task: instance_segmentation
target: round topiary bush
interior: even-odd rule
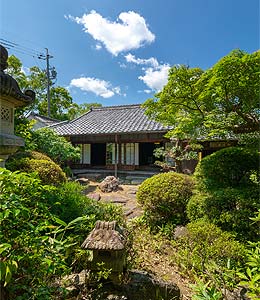
[[[251,183],[250,176],[254,170],[259,173],[259,153],[255,150],[245,148],[235,147],[228,147],[220,150],[202,159],[200,163],[197,166],[194,174],[196,179],[197,184],[208,189],[214,188],[235,187],[239,187],[247,185]]]
[[[137,199],[139,204],[141,204],[144,209],[146,220],[153,225],[161,225],[169,223],[180,224],[184,224],[186,221],[186,206],[192,194],[193,185],[193,181],[190,176],[173,172],[159,174],[145,180],[140,186],[137,193]]]
[[[33,172],[37,172],[43,184],[58,185],[67,181],[65,173],[62,170],[59,165],[53,162],[49,157],[44,154],[34,151],[27,151],[23,152],[18,152],[9,157],[6,163],[6,168],[12,171],[18,171],[16,170],[23,171],[29,173]]]

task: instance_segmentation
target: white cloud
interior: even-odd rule
[[[156,68],[147,68],[145,71],[145,75],[143,76],[139,76],[138,79],[142,80],[149,88],[155,91],[161,91],[163,87],[167,82],[168,78],[168,74],[170,67],[168,64],[162,64],[164,65],[160,65]]]
[[[149,94],[153,92],[153,91],[149,89],[146,89],[142,90],[138,90],[138,93],[144,93]]]
[[[148,59],[143,59],[137,58],[133,55],[130,53],[125,56],[126,61],[130,63],[134,63],[138,65],[150,65],[155,68],[159,66],[159,64],[156,58],[152,57]]]
[[[120,13],[117,21],[113,22],[105,18],[95,11],[93,9],[89,14],[85,14],[81,17],[64,16],[67,19],[71,19],[84,26],[84,31],[92,36],[95,40],[100,42],[104,44],[105,48],[111,53],[116,56],[121,52],[126,51],[133,49],[138,49],[146,43],[152,43],[155,39],[155,35],[149,30],[145,20],[141,15],[132,11],[124,12]]]
[[[101,50],[102,48],[103,47],[99,44],[96,44],[95,49],[97,50]]]
[[[139,65],[146,66],[141,69],[146,73],[142,76],[139,76],[138,79],[142,80],[151,90],[144,90],[145,93],[150,93],[151,91],[160,91],[167,82],[168,78],[168,74],[170,67],[168,64],[159,64],[157,59],[153,57],[146,59],[137,58],[133,55],[130,53],[125,56],[126,61],[129,63],[133,63]]]
[[[148,94],[152,92],[152,90],[145,89],[144,92],[144,93]]]
[[[86,77],[82,77],[80,78],[72,79],[70,83],[71,88],[72,87],[77,87],[84,91],[95,93],[98,96],[100,96],[104,98],[109,98],[115,95],[116,94],[121,95],[121,92],[120,87],[112,87],[110,82],[105,81],[97,78]]]
[[[118,63],[121,69],[122,68],[127,68],[127,65],[123,63],[119,62]]]

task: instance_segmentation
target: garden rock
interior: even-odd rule
[[[129,271],[129,280],[127,284],[123,287],[129,300],[140,299],[154,300],[158,299],[162,299],[166,300],[177,299],[175,300],[181,299],[181,295],[180,290],[178,286],[172,283],[168,283],[160,279],[158,279],[153,275],[143,271],[135,270],[131,270],[133,271]]]
[[[250,300],[250,298],[246,296],[246,292],[247,292],[246,288],[242,287],[240,287],[236,288],[234,291],[230,292],[232,291],[225,291],[226,297],[227,300]]]
[[[81,295],[87,296],[88,291],[94,291],[93,298],[90,299],[111,300],[135,300],[139,299],[152,300],[162,299],[167,300],[173,300],[171,299],[179,300],[181,299],[181,295],[179,287],[173,283],[169,283],[157,278],[150,273],[138,270],[131,270],[126,273],[124,283],[120,284],[107,282],[101,286],[98,290],[95,285],[91,284],[87,278],[89,277],[89,272],[83,271],[78,274],[74,274],[67,276],[65,282],[68,282],[65,286],[68,293],[67,297],[74,297],[71,299],[86,299],[78,297]]]
[[[116,177],[112,176],[108,176],[100,183],[99,188],[101,191],[106,193],[107,192],[117,191],[119,188],[119,181]]]

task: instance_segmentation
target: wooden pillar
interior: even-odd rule
[[[118,166],[121,166],[122,162],[121,161],[122,153],[121,149],[122,151],[121,147],[121,143],[118,139]]]
[[[118,137],[116,133],[115,136],[115,162],[114,171],[114,175],[117,179],[118,173],[118,164],[117,160],[118,148]]]

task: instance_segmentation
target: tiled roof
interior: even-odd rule
[[[29,119],[33,119],[42,123],[46,125],[46,126],[54,124],[61,122],[60,120],[55,119],[45,116],[43,116],[33,112],[30,112],[26,117]]]
[[[171,128],[163,125],[155,121],[149,119],[145,114],[145,109],[139,105],[112,106],[108,107],[94,108],[88,112],[78,118],[67,123],[63,123],[50,126],[52,128],[60,135],[68,136],[71,135],[88,135],[97,134],[124,133],[151,132],[159,132],[157,131],[165,132]]]

